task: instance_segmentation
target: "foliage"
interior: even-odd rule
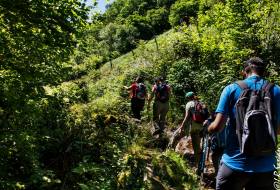
[[[1,28],[0,33],[0,42],[1,46],[0,51],[0,94],[1,98],[0,103],[2,112],[0,118],[2,130],[1,135],[1,146],[5,149],[0,156],[1,161],[0,171],[4,172],[1,176],[1,189],[25,189],[44,188],[51,187],[60,183],[55,172],[46,168],[40,159],[42,155],[40,151],[45,145],[41,146],[39,141],[44,135],[40,130],[44,128],[54,128],[61,125],[65,119],[66,106],[61,97],[50,96],[45,93],[44,85],[57,85],[68,77],[70,69],[67,64],[62,63],[68,60],[76,45],[76,38],[79,34],[80,30],[86,25],[87,14],[88,10],[83,3],[77,0],[69,1],[62,0],[56,1],[20,1],[16,0],[8,1],[0,1],[0,8],[1,12],[0,21]],[[71,101],[75,101],[81,98],[70,95]]]
[[[191,189],[198,188],[196,179],[188,166],[176,153],[170,152],[160,153],[155,150],[156,144],[149,133],[147,122],[150,116],[148,111],[144,110],[143,122],[137,131],[135,124],[130,126],[128,93],[122,89],[122,85],[130,85],[132,80],[139,74],[145,77],[145,82],[150,90],[154,77],[160,75],[164,76],[172,87],[173,95],[170,102],[171,108],[168,117],[169,128],[175,125],[183,118],[184,93],[189,90],[195,91],[201,99],[207,103],[211,109],[215,109],[220,93],[224,86],[240,78],[239,74],[243,61],[252,56],[257,55],[270,61],[269,69],[271,78],[277,82],[279,78],[278,63],[276,59],[279,43],[275,40],[279,38],[278,29],[278,10],[276,1],[264,1],[258,2],[247,0],[242,2],[232,1],[196,1],[177,1],[177,6],[173,5],[168,19],[174,18],[174,24],[179,21],[180,10],[190,10],[194,13],[189,25],[181,26],[177,29],[171,30],[147,42],[139,40],[138,47],[131,52],[112,60],[113,67],[111,68],[109,63],[104,64],[98,71],[88,71],[89,75],[82,79],[87,83],[88,102],[76,102],[69,107],[69,116],[67,126],[84,132],[74,133],[84,139],[85,145],[96,154],[93,156],[86,152],[81,154],[87,157],[86,161],[75,161],[72,166],[70,182],[76,187],[87,189],[96,186],[103,188],[136,189],[152,189],[156,187],[166,188]],[[134,7],[129,5],[130,1],[115,1],[119,8],[112,4],[105,15],[107,22],[112,18],[112,23],[106,23],[105,28],[101,27],[95,35],[98,43],[111,37],[119,39],[117,29],[128,26],[133,26],[140,36],[134,40],[149,39],[154,35],[155,27],[165,26],[161,20],[166,19],[167,9],[154,7],[146,11],[137,5],[144,7],[149,6],[142,1]],[[271,23],[276,23],[276,29],[265,33]],[[101,39],[103,31],[107,31],[107,37]],[[108,45],[114,45],[119,40],[112,40]],[[123,5],[124,7],[122,15],[118,15]],[[107,58],[106,54],[97,54]],[[268,36],[273,42],[267,40]],[[116,50],[123,49],[119,46]],[[104,181],[104,175],[108,180]],[[273,20],[268,18],[272,15]],[[104,142],[105,137],[109,140]],[[148,170],[153,171],[150,175]],[[78,142],[74,139],[74,144]]]
[[[150,124],[151,112],[144,107],[142,124],[136,124],[130,119],[129,98],[128,92],[122,87],[130,85],[134,78],[139,75],[143,76],[150,93],[154,77],[163,76],[172,87],[172,95],[170,101],[170,110],[168,114],[168,130],[180,122],[184,115],[185,92],[192,90],[214,110],[221,90],[228,84],[240,78],[239,74],[243,61],[252,56],[259,56],[268,62],[269,79],[279,83],[279,21],[279,2],[266,0],[258,1],[248,0],[242,1],[202,0],[196,1],[188,0],[182,1],[160,0],[156,1],[140,0],[115,0],[104,14],[97,14],[92,17],[91,23],[86,23],[87,8],[80,1],[0,1],[1,18],[0,43],[2,48],[0,52],[0,123],[2,130],[0,137],[0,145],[3,150],[0,155],[0,189],[148,189],[161,188],[198,189],[197,180],[191,169],[180,156],[173,152],[159,152],[157,148],[160,144],[154,140],[150,132]],[[189,25],[182,25],[161,34],[170,27],[168,20],[172,26],[178,25],[180,20],[186,13],[190,16]]]
[[[112,23],[107,24],[102,30],[100,30],[99,36],[101,40],[100,43],[100,47],[104,48],[103,49],[103,55],[105,55],[105,57],[113,58],[115,57],[112,57],[113,52],[118,52],[114,54],[121,54],[125,53],[129,50],[133,49],[135,46],[135,41],[134,41],[138,34],[136,31],[136,28],[131,25],[120,25]]]
[[[154,175],[159,177],[162,181],[168,184],[169,186],[174,187],[179,190],[180,189],[198,189],[197,178],[194,172],[190,168],[190,167],[181,156],[173,152],[168,151],[163,154],[156,157],[152,160]]]
[[[132,14],[134,15],[129,15],[126,20],[126,25],[131,25],[136,28],[139,34],[139,38],[145,40],[146,40],[150,39],[153,35],[153,29],[149,23],[149,20],[145,17],[142,16],[138,14]]]
[[[162,7],[162,8],[155,9],[151,9],[147,11],[147,13],[146,17],[148,21],[153,29],[154,34],[159,34],[166,30],[170,28],[170,26],[168,22],[168,17],[169,13],[167,9]]]
[[[0,22],[2,27],[0,33],[1,49],[0,84],[1,106],[4,111],[5,116],[9,122],[9,117],[13,121],[6,125],[17,127],[23,121],[15,121],[20,118],[16,115],[20,114],[24,115],[25,108],[28,107],[28,102],[32,101],[36,101],[44,96],[44,91],[42,86],[48,84],[56,84],[64,79],[67,72],[67,68],[63,68],[61,62],[66,60],[76,44],[75,39],[80,29],[85,23],[87,16],[87,10],[84,4],[77,1],[64,1],[64,0],[52,2],[44,1],[22,1],[15,0],[11,1],[1,1],[0,5],[1,13],[1,18]]]
[[[122,171],[119,173],[118,177],[119,189],[167,189],[171,188],[180,189],[198,189],[194,172],[189,169],[187,164],[178,154],[168,151],[160,155],[158,152],[152,152],[146,151],[141,147],[132,145],[130,150],[124,156],[122,159],[122,164],[124,164]]]
[[[185,93],[189,91],[195,91],[196,87],[200,84],[197,84],[199,80],[195,80],[200,70],[192,61],[191,59],[182,59],[172,64],[172,67],[169,69],[167,78],[170,84],[172,84],[172,89],[173,95],[177,98],[175,99],[177,104],[178,105],[182,105],[182,107],[184,107],[185,101]]]
[[[99,33],[100,31],[104,26],[103,22],[95,21],[94,24],[89,24],[85,29],[81,31],[77,39],[77,47],[74,51],[74,53],[71,58],[74,59],[71,61],[78,65],[82,64],[82,63],[86,62],[85,60],[89,55],[101,57],[100,58],[102,62],[103,60],[102,54],[100,52],[100,47],[99,40],[100,42]]]
[[[182,19],[187,16],[188,18],[196,16],[198,11],[198,2],[193,0],[185,1],[187,0],[178,0],[180,1],[176,1],[171,7],[169,19],[170,24],[174,27],[180,24],[181,20]]]
[[[145,185],[144,179],[145,171],[146,173],[145,168],[147,164],[151,158],[151,156],[144,151],[141,147],[136,146],[132,146],[130,150],[124,156],[121,160],[123,167],[122,171],[119,173],[118,178],[119,189],[141,189],[146,186]]]

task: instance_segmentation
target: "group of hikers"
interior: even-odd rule
[[[222,92],[215,112],[209,114],[206,105],[199,100],[194,92],[187,92],[185,96],[187,100],[184,119],[170,140],[169,147],[174,148],[180,139],[185,136],[191,136],[192,145],[196,166],[200,167],[202,161],[205,161],[205,154],[204,149],[210,141],[212,153],[212,161],[215,169],[216,177],[216,190],[271,190],[275,189],[274,182],[275,179],[274,174],[276,162],[277,136],[280,131],[280,86],[265,80],[267,64],[258,57],[252,57],[244,63],[242,73],[244,80],[237,81],[225,87]],[[153,114],[154,136],[163,134],[166,123],[166,116],[169,109],[169,100],[171,93],[171,87],[160,77],[156,79],[151,92],[148,97],[147,89],[141,77],[137,77],[131,86],[125,88],[130,91],[131,103],[131,109],[134,117],[141,122],[141,113],[145,104],[145,99],[148,99],[148,110],[154,97],[153,110]]]

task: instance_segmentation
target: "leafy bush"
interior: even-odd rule
[[[169,21],[172,27],[176,26],[180,24],[180,20],[185,17],[187,16],[188,18],[196,16],[198,11],[198,2],[193,0],[186,1],[184,0],[178,0],[180,1],[176,1],[171,7],[169,18]]]
[[[127,153],[122,159],[123,168],[118,177],[119,189],[163,189],[173,188],[180,189],[198,189],[197,179],[193,171],[187,168],[187,164],[178,154],[171,152],[166,152],[162,154],[155,152],[151,152],[147,151],[141,147],[132,145]]]
[[[170,23],[169,25],[168,18],[169,14],[168,10],[162,7],[162,8],[155,9],[151,9],[147,11],[146,17],[153,29],[154,34],[159,34],[166,30],[170,28]]]
[[[146,40],[150,39],[153,35],[153,30],[147,18],[138,14],[132,14],[134,15],[129,15],[126,20],[126,25],[130,25],[136,28],[137,28],[137,32],[139,33],[139,38],[145,40]]]

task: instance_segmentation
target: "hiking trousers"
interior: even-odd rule
[[[143,100],[139,99],[135,97],[131,99],[131,108],[133,115],[134,118],[141,120],[141,111],[143,110],[145,103],[145,99]]]
[[[216,178],[216,190],[243,190],[244,187],[245,189],[246,190],[275,190],[274,185],[273,187],[274,179],[273,171],[269,172],[259,173],[250,173],[237,171],[233,170],[221,162],[217,177]]]
[[[194,154],[195,163],[196,165],[198,164],[202,153],[201,146],[200,147],[201,141],[200,132],[203,127],[202,124],[193,122],[194,121],[189,120],[185,126],[184,127],[185,135],[188,136],[190,135],[191,136],[192,146]]]
[[[169,109],[169,102],[165,102],[165,103],[158,101],[160,100],[155,100],[154,104],[153,105],[153,120],[155,123],[155,128],[156,132],[158,130],[163,131],[165,126],[166,118],[167,113]]]

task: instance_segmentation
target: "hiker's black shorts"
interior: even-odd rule
[[[274,179],[273,171],[269,172],[261,173],[251,173],[241,172],[233,170],[227,166],[223,163],[221,163],[217,176],[216,181],[216,190],[243,190],[244,187],[245,189],[246,190],[275,190],[274,185],[273,187]]]

